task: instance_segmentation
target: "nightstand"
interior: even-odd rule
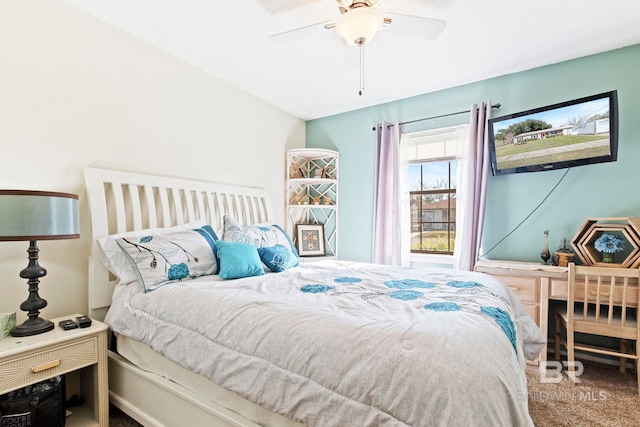
[[[108,401],[107,350],[107,325],[93,319],[90,327],[65,330],[58,326],[59,321],[66,319],[75,319],[77,314],[50,320],[56,325],[53,331],[26,337],[8,337],[0,341],[0,395],[8,392],[58,375],[74,373],[79,375],[81,397],[85,399],[85,404],[81,407],[70,408],[72,413],[66,420],[66,427],[108,427]]]

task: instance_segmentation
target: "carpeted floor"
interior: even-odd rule
[[[141,427],[141,425],[114,406],[110,404],[109,411],[109,427]]]
[[[530,413],[535,425],[539,427],[553,426],[582,427],[621,427],[640,426],[640,403],[635,370],[628,369],[626,374],[620,373],[617,367],[593,362],[584,361],[584,371],[580,377],[581,384],[572,385],[564,374],[561,383],[541,383],[537,369],[528,368],[527,373]]]
[[[541,383],[536,367],[528,367],[527,373],[530,413],[536,427],[623,427],[640,426],[640,404],[635,371],[630,370],[625,374],[621,374],[615,366],[584,361],[584,373],[580,376],[581,384],[572,385],[565,375],[560,383]],[[110,427],[139,427],[142,426],[113,406],[110,406]]]

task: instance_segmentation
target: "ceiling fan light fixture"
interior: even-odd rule
[[[346,11],[338,20],[336,26],[336,32],[350,44],[356,46],[360,46],[370,42],[382,25],[384,20],[383,15],[376,9],[369,7],[359,7]]]

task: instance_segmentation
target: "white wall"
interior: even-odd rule
[[[285,150],[304,146],[304,122],[252,96],[177,60],[114,29],[58,0],[3,0],[0,6],[0,188],[60,191],[78,194],[80,198],[81,238],[77,240],[39,242],[41,265],[49,271],[40,284],[40,294],[50,305],[41,312],[45,319],[87,310],[87,259],[90,247],[90,223],[82,170],[87,165],[173,176],[264,187],[271,193],[276,221],[284,222],[284,186]],[[18,311],[19,323],[26,318],[18,306],[27,296],[27,284],[18,274],[27,264],[27,242],[0,242],[0,312]]]

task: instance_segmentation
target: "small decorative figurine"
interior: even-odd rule
[[[560,247],[554,254],[551,259],[552,265],[557,266],[567,266],[571,262],[575,262],[575,255],[569,247],[569,244],[566,238],[564,238]]]
[[[335,169],[335,167],[331,165],[329,165],[324,168],[323,169],[322,174],[322,178],[331,179],[333,179],[333,173]]]
[[[297,164],[292,164],[289,169],[289,177],[292,178],[301,178],[302,176],[300,169]]]
[[[317,197],[313,197],[313,204],[315,205],[319,205],[320,203],[320,198],[319,196]]]
[[[548,245],[548,240],[549,230],[545,230],[544,233],[545,238],[544,239],[544,246],[540,256],[546,264],[547,262],[550,258],[551,257]]]
[[[331,197],[325,196],[324,196],[323,200],[323,204],[326,205],[331,205],[332,203],[331,199],[329,198]]]

